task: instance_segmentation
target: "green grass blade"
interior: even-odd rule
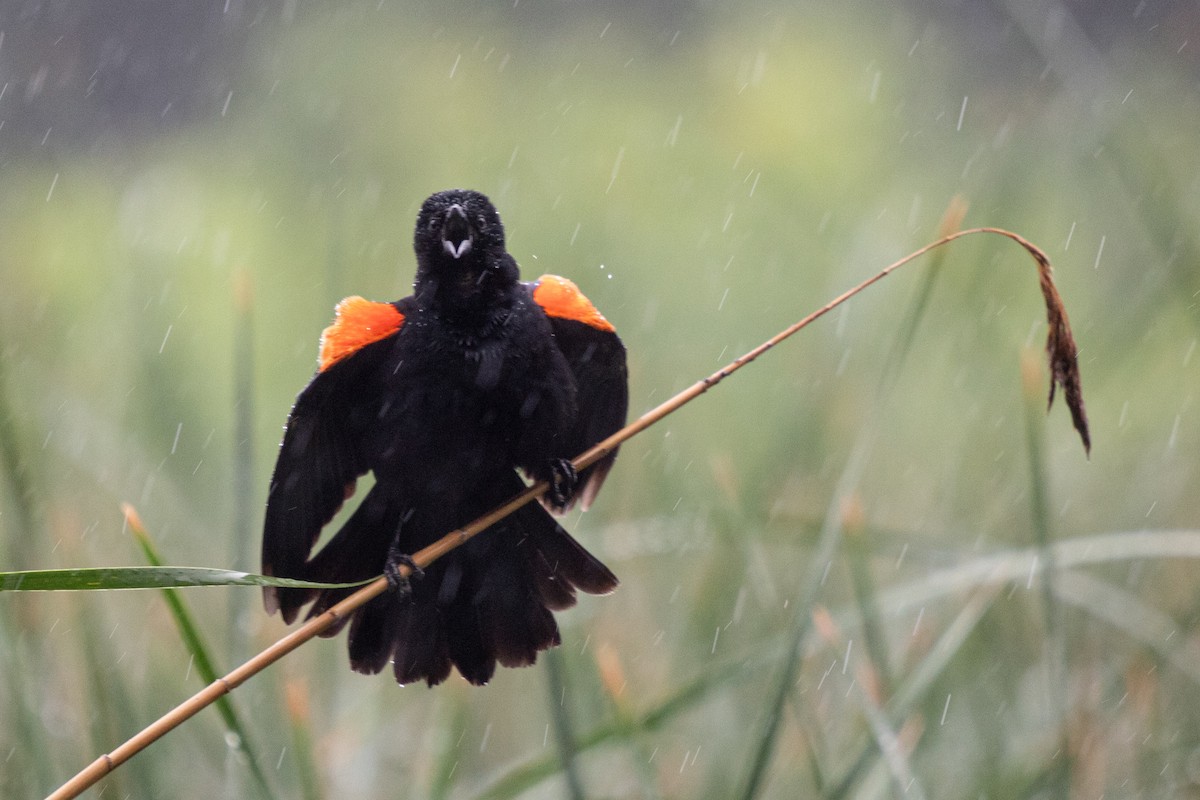
[[[172,566],[152,567],[77,568],[0,572],[0,591],[72,591],[185,588],[205,586],[267,586],[309,588],[345,588],[364,585],[372,580],[344,584],[322,583],[273,577],[216,568]]]
[[[981,620],[999,592],[999,585],[993,585],[973,594],[960,612],[946,629],[923,659],[908,673],[884,708],[885,718],[895,725],[901,724],[924,699],[936,680],[951,664]],[[831,785],[823,796],[830,800],[851,796],[855,783],[881,754],[878,737],[860,745],[860,753],[845,774]]]
[[[852,495],[852,487],[857,485],[871,448],[872,436],[863,436],[848,460],[828,508],[816,548],[811,557],[796,606],[793,628],[783,655],[783,660],[775,690],[767,708],[766,717],[758,734],[743,791],[738,795],[746,800],[752,800],[761,790],[774,750],[787,699],[793,690],[802,654],[802,646],[812,623],[812,611],[828,565],[834,557],[842,540],[844,503]]]
[[[40,715],[42,690],[32,678],[46,667],[36,636],[16,631],[8,617],[0,614],[0,671],[3,675],[4,714],[1,718],[13,745],[11,750],[0,755],[4,762],[0,772],[0,797],[38,797],[54,784],[57,764],[52,750],[47,748],[45,728]],[[22,747],[14,746],[21,741]]]
[[[897,729],[884,711],[873,703],[867,702],[862,706],[868,722],[875,748],[881,756],[895,785],[896,792],[894,796],[904,796],[913,800],[923,800],[927,797],[920,782],[917,778],[907,755],[904,751]]]
[[[858,501],[854,498],[847,507],[845,525],[845,549],[853,592],[862,621],[862,628],[868,656],[877,678],[881,693],[885,698],[890,695],[892,682],[888,645],[877,600],[877,589],[870,565],[872,542]]]
[[[1046,564],[1036,547],[1005,550],[976,558],[958,565],[929,572],[921,578],[880,591],[879,604],[893,615],[915,609],[948,596],[968,592],[983,586],[1002,585],[1019,580],[1024,583],[1041,572]],[[1110,532],[1057,541],[1052,546],[1053,559],[1059,570],[1083,566],[1151,559],[1200,559],[1200,529]]]
[[[0,722],[14,741],[23,745],[0,755],[5,761],[0,769],[0,797],[33,797],[54,781],[56,766],[41,715],[43,687],[36,676],[43,675],[50,662],[42,638],[29,632],[35,630],[25,608],[18,606],[13,617],[0,613],[0,670],[4,674],[0,695],[7,695],[6,713],[0,714]],[[34,458],[35,450],[24,448],[9,394],[7,341],[0,341],[0,476],[8,486],[7,498],[0,496],[0,513],[12,514],[6,521],[25,534],[0,536],[0,556],[22,569],[35,562],[34,543],[46,540],[44,520],[38,500],[36,475],[41,472]]]
[[[1062,572],[1054,587],[1059,600],[1081,610],[1096,619],[1102,620],[1136,641],[1140,642],[1194,683],[1200,687],[1200,663],[1195,656],[1195,647],[1187,638],[1178,636],[1181,626],[1171,616],[1148,604],[1137,595],[1087,573],[1075,570]]]
[[[215,682],[223,673],[218,670],[201,633],[179,592],[171,588],[163,588],[162,593],[185,646],[191,655],[197,675],[205,685]],[[215,700],[215,705],[223,720],[228,731],[235,737],[237,750],[243,755],[260,795],[265,798],[274,798],[274,794],[247,731],[243,725],[230,697],[225,695]],[[159,567],[163,563],[160,554],[132,508],[127,506],[126,512],[130,527],[146,559],[152,566]]]
[[[9,402],[7,379],[7,357],[0,351],[0,470],[9,485],[18,529],[30,532],[40,531],[41,527],[37,512],[34,483],[31,473],[34,467],[23,451],[13,412]],[[10,536],[5,544],[4,556],[19,567],[23,568],[31,564],[33,558],[31,548],[37,537],[33,536]]]
[[[893,720],[905,717],[922,702],[926,693],[941,674],[946,670],[977,627],[999,593],[1000,585],[985,586],[972,595],[951,623],[944,631],[923,659],[913,667],[886,706],[888,713]]]
[[[740,796],[746,800],[756,797],[762,786],[773,755],[787,698],[794,689],[802,653],[802,646],[812,623],[812,609],[825,566],[832,558],[840,541],[840,524],[826,524],[816,553],[809,566],[809,570],[795,614],[795,622],[782,657],[783,661],[774,691],[767,707],[766,717],[758,733],[745,786]]]
[[[566,671],[560,649],[552,649],[545,654],[548,697],[547,698],[559,760],[567,789],[566,796],[575,800],[583,800],[586,796],[578,769],[574,731],[568,708],[568,688],[566,682]]]
[[[743,656],[735,661],[723,663],[704,672],[653,708],[636,715],[599,726],[577,740],[575,744],[576,754],[626,736],[630,727],[643,731],[653,731],[695,707],[713,692],[735,678],[744,677],[749,666]],[[491,800],[503,800],[520,796],[544,780],[558,774],[561,761],[556,753],[516,766],[485,787],[474,796]]]
[[[255,370],[253,326],[253,288],[248,271],[238,268],[234,271],[233,378],[233,415],[235,428],[232,471],[233,512],[230,563],[233,567],[248,568],[254,563],[257,538],[253,529],[261,506],[255,501],[257,483],[254,452]],[[256,600],[247,594],[230,594],[228,601],[227,641],[230,658],[239,662],[249,656],[247,626],[241,623],[251,612],[250,604]]]
[[[1047,668],[1046,683],[1047,705],[1053,708],[1061,726],[1060,743],[1062,756],[1056,760],[1056,768],[1051,770],[1052,792],[1065,797],[1070,788],[1071,752],[1066,723],[1070,692],[1067,645],[1055,596],[1057,571],[1048,507],[1048,481],[1045,468],[1041,376],[1040,356],[1029,347],[1021,355],[1021,377],[1029,467],[1031,512],[1035,545],[1045,566],[1040,575],[1040,585],[1046,635],[1044,641]]]
[[[457,745],[447,732],[463,730],[470,724],[470,703],[465,693],[456,693],[448,698],[453,708],[443,716],[450,722],[442,726],[432,744],[435,751],[429,789],[425,796],[432,800],[444,800],[450,796],[454,787],[454,777],[460,763],[460,752]],[[490,798],[495,795],[484,795]]]
[[[306,681],[299,679],[290,679],[283,685],[293,752],[292,759],[302,800],[321,800],[323,796],[322,784],[314,755],[316,746],[313,734],[308,705],[310,689]]]
[[[132,676],[121,666],[119,653],[114,652],[111,638],[101,633],[104,629],[95,603],[80,602],[78,634],[87,684],[87,730],[92,752],[105,752],[116,742],[124,741],[137,732],[136,720],[143,707],[138,701],[138,691],[131,686]],[[154,786],[161,783],[161,765],[150,759],[129,764],[129,770],[116,770],[104,779],[103,795],[111,793],[114,797],[133,797],[154,796]]]
[[[642,800],[661,800],[662,796],[658,785],[659,777],[654,763],[655,749],[650,745],[653,738],[645,735],[638,727],[636,718],[625,693],[629,682],[616,649],[601,644],[594,652],[594,672],[590,673],[607,698],[613,719],[619,731],[616,744],[626,750],[628,760],[639,783],[637,790],[630,788],[629,793],[637,795]]]
[[[967,595],[969,599],[926,656],[899,681],[884,709],[894,724],[907,718],[940,675],[944,674],[1000,591],[1016,580],[1024,581],[1045,562],[1035,559],[1037,548],[1020,548],[982,556],[879,592],[878,604],[888,618],[908,613],[951,596]],[[629,714],[630,718],[601,725],[578,737],[576,754],[628,735],[629,728],[651,733],[695,708],[732,680],[745,680],[749,673],[779,662],[783,649],[773,645],[757,654],[712,666],[650,710]],[[1125,531],[1091,535],[1054,542],[1055,559],[1060,569],[1141,560],[1200,559],[1200,529],[1156,531]],[[549,755],[516,765],[471,796],[500,800],[519,796],[560,771],[558,755]],[[862,745],[862,752],[846,775],[831,781],[822,796],[832,798],[850,796],[853,784],[879,753],[873,740]],[[1115,602],[1110,610],[1097,611],[1096,615],[1121,627],[1136,626],[1134,620],[1121,618]],[[1065,571],[1057,586],[1061,600],[1074,604],[1079,601],[1065,590],[1076,587]],[[1171,661],[1200,685],[1200,667],[1190,667],[1180,652]],[[1153,635],[1162,625],[1145,628]],[[839,612],[833,616],[843,620],[848,612]]]
[[[885,399],[898,378],[907,359],[946,259],[950,256],[947,248],[939,248],[930,254],[929,263],[917,294],[897,332],[883,370],[877,389],[876,400],[879,405]],[[938,232],[939,237],[958,231],[966,212],[966,202],[959,196],[954,196],[944,214]]]

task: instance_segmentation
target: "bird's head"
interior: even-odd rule
[[[517,279],[516,265],[505,249],[504,228],[497,211],[487,197],[476,191],[456,189],[435,193],[425,200],[418,215],[414,237],[414,246],[418,267],[415,284],[418,293],[432,291],[444,300],[469,300],[498,287],[510,284]]]

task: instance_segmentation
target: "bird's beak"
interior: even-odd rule
[[[472,232],[465,212],[461,205],[456,203],[447,210],[442,229],[442,246],[446,253],[456,260],[470,252],[473,242]]]

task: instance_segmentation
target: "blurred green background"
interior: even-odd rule
[[[284,417],[315,365],[317,337],[343,295],[396,299],[412,281],[411,226],[421,200],[443,187],[476,187],[496,202],[526,279],[551,271],[574,279],[618,329],[630,350],[631,414],[650,408],[935,235],[953,196],[970,203],[964,224],[1010,227],[1048,250],[1075,329],[1095,445],[1088,461],[1060,404],[1043,417],[1046,371],[1023,393],[1020,353],[1040,349],[1046,329],[1032,261],[1004,239],[969,238],[898,273],[625,447],[597,507],[566,524],[623,578],[620,590],[559,615],[564,646],[530,670],[502,670],[487,688],[406,686],[348,671],[343,640],[314,642],[233,693],[252,752],[249,757],[209,709],[108,778],[103,797],[1200,797],[1200,257],[1200,9],[1192,2],[1150,2],[652,3],[647,2],[172,2],[3,4],[0,30],[0,569],[142,564],[118,504],[135,504],[168,563],[256,570],[260,512]],[[40,797],[201,686],[159,593],[0,595],[0,796]],[[185,593],[219,664],[227,670],[286,631],[248,588]],[[251,756],[265,769],[269,792],[252,778]]]

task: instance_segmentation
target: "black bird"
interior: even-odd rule
[[[413,553],[506,500],[525,487],[519,473],[552,483],[546,504],[560,513],[577,500],[589,506],[612,465],[615,453],[576,476],[568,460],[623,426],[627,408],[626,351],[611,325],[568,279],[547,275],[532,283],[519,282],[518,263],[506,252],[503,224],[489,199],[476,191],[450,190],[429,196],[418,215],[414,238],[417,266],[413,295],[389,304],[347,297],[322,335],[319,371],[299,395],[289,417],[269,491],[262,552],[263,574],[328,582],[352,582],[385,573],[399,583],[398,567]],[[602,595],[615,589],[618,578],[570,536],[543,507],[530,503],[430,566],[423,576],[369,601],[350,619],[349,650],[352,669],[375,674],[391,662],[398,683],[444,681],[453,665],[470,683],[485,684],[498,663],[512,667],[534,664],[539,651],[561,643],[553,612],[573,606],[576,590]],[[309,601],[311,618],[348,596],[350,590],[264,589],[265,606],[291,623]],[[343,527],[310,559],[321,531],[369,470],[376,482]]]

